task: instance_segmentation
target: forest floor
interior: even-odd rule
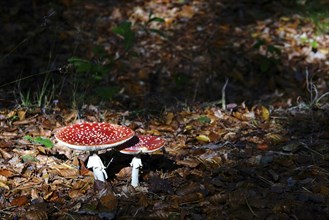
[[[52,72],[52,79],[22,76],[13,93],[10,75],[4,74],[0,86],[0,156],[0,215],[2,219],[200,219],[329,219],[329,116],[328,98],[329,14],[321,10],[329,3],[320,0],[315,6],[302,1],[287,3],[279,1],[170,1],[87,1],[83,3],[62,0],[51,6],[26,3],[13,7],[2,19],[6,21],[3,28],[8,34],[0,37],[5,53],[0,64],[2,72]],[[109,178],[105,183],[94,180],[93,173],[86,168],[89,153],[69,149],[57,143],[53,135],[62,127],[83,121],[106,122],[128,126],[138,134],[157,135],[167,140],[164,149],[142,157],[143,164],[140,185],[135,188],[130,185],[131,168],[129,164],[132,157],[113,150],[99,152],[104,164],[109,164],[107,171]],[[33,32],[26,34],[27,23],[31,22],[28,12],[36,16],[38,9],[49,14],[41,18],[42,25]],[[48,96],[39,91],[28,97],[30,84],[39,82],[46,86],[53,79],[56,92],[44,89]],[[26,11],[17,24],[11,18],[17,19],[16,11]],[[28,37],[19,44],[18,33],[25,33]],[[5,9],[11,3],[1,3]],[[52,41],[49,36],[58,36]],[[122,24],[125,19],[131,22]],[[86,65],[90,71],[85,73]]]

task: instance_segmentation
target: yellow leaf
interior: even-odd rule
[[[25,119],[26,111],[27,110],[20,110],[17,112],[19,120],[24,120]]]
[[[166,124],[169,125],[172,123],[174,116],[175,115],[171,112],[167,114],[166,117]]]
[[[325,48],[319,48],[318,51],[325,55],[329,53],[329,50]]]
[[[200,135],[196,137],[197,140],[203,142],[210,142],[210,138],[208,136],[204,135]]]
[[[269,119],[270,113],[268,109],[266,107],[262,106],[261,107],[261,118],[265,121],[267,121]]]
[[[9,190],[9,188],[5,183],[1,182],[0,183],[0,188],[4,188],[8,190]]]

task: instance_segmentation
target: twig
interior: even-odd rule
[[[223,143],[210,144],[212,143],[204,145],[200,147],[197,148],[200,148],[214,150],[216,150],[223,147],[228,146],[228,145],[234,147],[234,144],[231,142],[227,141]]]
[[[307,68],[306,71],[306,81],[307,89],[310,94],[310,103],[311,101],[310,105],[313,106],[316,102],[318,99],[318,91],[315,85],[312,81],[312,79],[309,79],[309,73]],[[313,93],[314,91],[314,95],[313,97]]]
[[[9,212],[11,211],[6,211],[14,208],[17,206],[9,206],[7,207],[6,207],[0,210],[0,213],[8,215],[12,214]]]
[[[258,217],[258,216],[253,210],[248,201],[246,196],[244,195],[245,200],[248,207],[252,214],[256,217]]]
[[[327,92],[323,94],[317,99],[315,104],[319,103],[320,100],[326,96],[329,95],[329,92]]]
[[[320,153],[312,149],[305,144],[306,143],[300,142],[301,145],[306,149],[312,152],[313,153],[318,155],[323,158],[323,155]]]
[[[272,181],[268,180],[265,178],[259,175],[257,175],[258,178],[264,182],[270,185],[274,185],[274,183]]]

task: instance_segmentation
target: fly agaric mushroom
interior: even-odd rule
[[[164,140],[159,137],[153,136],[143,135],[137,136],[139,140],[137,143],[120,151],[121,153],[135,155],[130,164],[132,167],[132,174],[131,185],[136,188],[139,184],[139,170],[141,166],[142,168],[142,162],[140,156],[140,154],[145,153],[150,153],[160,149],[164,146],[165,142]],[[122,145],[124,146],[129,145],[129,142],[127,142]],[[120,148],[122,148],[121,145]]]
[[[76,124],[64,127],[60,131],[55,134],[55,137],[59,143],[65,146],[76,150],[80,150],[91,151],[92,156],[90,156],[88,160],[87,167],[93,169],[94,176],[96,180],[105,181],[107,178],[106,168],[102,162],[96,151],[100,150],[114,147],[123,143],[134,137],[134,131],[127,127],[113,124],[106,123],[92,122],[85,122]]]

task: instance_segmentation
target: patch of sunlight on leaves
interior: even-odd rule
[[[50,139],[46,138],[39,137],[35,137],[35,138],[28,135],[23,137],[25,138],[24,139],[28,140],[33,143],[42,145],[46,147],[47,148],[51,149],[53,146],[53,144]]]

